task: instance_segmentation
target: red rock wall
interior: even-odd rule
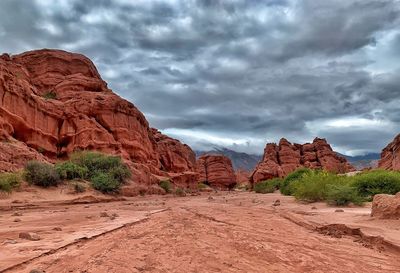
[[[245,185],[250,184],[250,177],[251,173],[248,171],[240,169],[239,169],[235,171],[236,180],[238,184],[240,184]]]
[[[267,144],[264,150],[263,160],[259,163],[253,172],[250,179],[252,183],[257,183],[261,181],[278,177],[283,177],[297,169],[303,167],[314,169],[319,168],[338,173],[343,173],[355,170],[354,167],[349,164],[346,159],[337,155],[332,149],[325,139],[316,138],[312,143],[307,143],[303,145],[299,144],[292,144],[282,137],[278,145],[274,143]]]
[[[378,163],[378,168],[389,170],[400,170],[400,134],[395,137],[395,139],[384,148],[381,153],[381,158]]]
[[[170,173],[182,180],[179,173],[194,170],[194,155],[189,147],[158,133],[153,132],[143,114],[131,103],[121,98],[110,90],[102,79],[93,63],[83,55],[57,50],[37,50],[10,57],[4,53],[0,58],[0,138],[20,142],[26,151],[19,156],[18,164],[13,167],[21,167],[29,159],[41,156],[38,151],[49,160],[66,158],[74,150],[95,150],[107,153],[121,155],[133,170],[133,179],[137,182],[150,184],[155,182],[159,176],[169,176]],[[193,178],[184,173],[185,183],[198,183]],[[45,98],[48,93],[55,94],[55,99]],[[2,164],[0,170],[9,171],[7,166]],[[34,155],[24,156],[30,153],[37,153]],[[7,161],[5,154],[2,158]]]
[[[199,173],[199,181],[208,183],[212,187],[220,189],[224,189],[233,188],[236,184],[236,178],[235,173],[233,169],[231,160],[227,157],[222,155],[206,154],[198,158],[196,165],[197,172]]]

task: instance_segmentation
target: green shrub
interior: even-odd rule
[[[280,190],[282,194],[287,195],[292,195],[294,190],[292,186],[292,183],[299,180],[303,177],[303,175],[312,173],[313,171],[309,169],[305,168],[300,168],[289,174],[285,177],[280,186]]]
[[[29,161],[25,167],[25,178],[28,183],[43,187],[56,186],[60,183],[60,178],[54,166],[46,163],[42,163],[37,161]]]
[[[160,187],[164,189],[166,193],[170,193],[171,191],[171,184],[169,180],[164,180],[160,182],[159,185]]]
[[[328,185],[327,189],[326,198],[329,204],[331,204],[339,206],[344,206],[349,204],[350,203],[356,204],[357,205],[361,205],[363,202],[363,198],[360,196],[355,188],[349,185],[345,184],[336,184],[334,185]]]
[[[123,163],[121,158],[117,156],[111,156],[96,152],[74,152],[71,157],[71,162],[76,165],[80,167],[85,169],[85,176],[91,181],[93,188],[100,191],[104,193],[109,193],[118,191],[120,187],[125,181],[126,179],[131,177],[131,173],[128,167]]]
[[[125,166],[122,161],[120,157],[116,156],[111,156],[107,155],[97,152],[76,152],[71,155],[71,162],[87,168],[88,170],[88,176],[91,177],[95,175],[100,172],[108,172],[112,169],[120,167]]]
[[[127,166],[122,164],[119,166],[113,167],[113,168],[109,170],[109,174],[116,180],[121,183],[124,183],[126,179],[131,177],[131,173]]]
[[[88,168],[84,166],[80,166],[70,161],[66,161],[66,162],[56,164],[55,168],[61,179],[66,179],[70,180],[75,179],[83,179],[87,178],[88,174]]]
[[[84,184],[77,182],[76,182],[73,184],[74,190],[76,193],[81,193],[86,191],[86,188]]]
[[[91,178],[91,181],[93,188],[103,193],[110,193],[117,192],[122,184],[119,181],[115,180],[113,176],[109,174],[99,172]]]
[[[292,182],[291,189],[296,199],[302,200],[310,202],[321,201],[326,200],[328,191],[330,185],[346,184],[348,177],[344,176],[339,176],[327,172],[319,171],[312,171],[309,173],[304,173],[300,179]]]
[[[22,181],[20,174],[16,173],[3,173],[1,174],[0,175],[0,191],[7,192],[11,192],[12,190],[13,189],[19,187]]]
[[[262,194],[268,193],[272,193],[278,189],[279,189],[282,179],[276,178],[273,179],[264,181],[258,183],[254,185],[254,191],[257,193],[264,193]]]
[[[359,174],[353,177],[353,185],[361,196],[372,198],[376,194],[384,193],[387,194],[395,194],[400,191],[400,173],[395,171],[376,170],[370,171]]]

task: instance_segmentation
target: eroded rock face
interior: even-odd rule
[[[220,189],[228,189],[233,188],[236,184],[236,178],[235,173],[233,169],[231,160],[227,157],[222,155],[210,154],[205,154],[198,158],[196,165],[196,169],[199,174],[199,181],[208,184],[212,187]]]
[[[400,218],[400,193],[395,194],[397,195],[378,194],[374,196],[372,204],[371,216],[383,219],[396,219]]]
[[[49,160],[67,158],[74,150],[95,150],[111,154],[121,155],[131,168],[135,182],[150,184],[157,182],[157,176],[168,176],[169,171],[175,175],[194,170],[194,157],[190,148],[151,129],[143,114],[131,103],[121,98],[110,90],[102,79],[93,63],[83,55],[57,50],[37,50],[14,56],[3,54],[0,58],[0,138],[7,147],[9,139],[25,145],[24,152],[18,153],[18,160],[12,160],[0,150],[0,161],[10,162],[15,161],[15,168],[28,160],[39,156]],[[9,171],[10,167],[5,164],[0,164],[0,170]]]
[[[378,168],[389,170],[400,170],[400,134],[395,137],[395,139],[384,148],[381,153],[381,158],[378,163]]]
[[[239,169],[235,171],[235,174],[237,183],[244,185],[249,184],[249,181],[251,173],[248,171],[241,169]]]
[[[313,143],[299,144],[293,144],[282,137],[278,145],[274,143],[268,143],[264,150],[264,155],[262,160],[253,172],[250,179],[252,183],[257,183],[261,181],[271,179],[277,177],[283,177],[297,169],[303,167],[314,169],[319,168],[338,173],[344,173],[355,170],[354,167],[349,164],[346,159],[337,155],[332,149],[325,139],[315,138]]]
[[[175,172],[194,171],[196,162],[196,157],[194,152],[188,145],[184,144],[177,140],[169,137],[163,134],[156,129],[152,128],[152,132],[155,140],[157,144],[157,153],[158,151],[161,167],[161,169],[170,172]]]

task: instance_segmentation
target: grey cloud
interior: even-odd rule
[[[394,61],[400,59],[399,0],[340,0],[324,1],[302,0],[267,0],[209,1],[205,0],[157,1],[115,1],[109,0],[65,1],[63,7],[52,1],[46,6],[43,1],[4,0],[0,2],[0,51],[15,53],[37,48],[59,48],[83,53],[94,61],[103,77],[116,92],[133,102],[148,118],[152,126],[165,130],[178,129],[195,132],[199,130],[208,134],[235,140],[227,146],[242,151],[262,151],[265,141],[277,141],[282,136],[294,141],[312,140],[317,133],[337,146],[348,150],[377,151],[384,147],[385,142],[396,134],[400,124],[398,105],[400,99],[399,62]],[[317,120],[338,120],[350,118],[378,119],[391,124],[379,137],[379,129],[347,127],[343,128],[325,128],[323,123],[318,125]],[[203,140],[176,135],[196,148],[216,145]],[[307,125],[311,122],[320,129],[312,131]]]

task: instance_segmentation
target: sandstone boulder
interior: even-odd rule
[[[397,195],[378,194],[374,196],[372,204],[371,216],[383,219],[396,219],[400,218],[400,193],[395,194]]]
[[[207,184],[214,188],[223,189],[229,189],[233,188],[236,184],[236,178],[235,173],[233,169],[231,160],[227,157],[222,155],[210,154],[205,154],[198,158],[196,165],[196,169],[199,174],[199,181]]]
[[[293,144],[282,137],[278,145],[274,143],[268,143],[265,148],[262,161],[258,164],[251,175],[250,180],[253,183],[257,183],[261,181],[271,179],[277,177],[283,177],[301,167],[316,169],[318,168],[337,173],[344,173],[355,170],[354,167],[349,164],[346,159],[337,155],[332,149],[325,139],[317,138],[314,139],[313,143],[299,144]]]

